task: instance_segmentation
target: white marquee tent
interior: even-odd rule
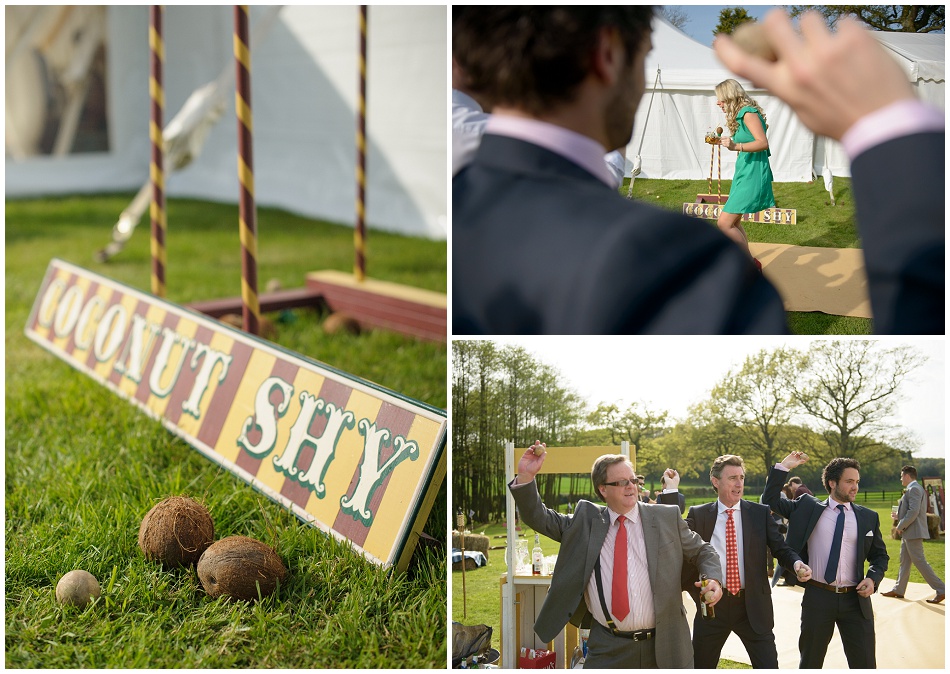
[[[70,7],[6,7],[6,196],[135,190],[149,180],[148,12],[146,6]],[[254,177],[257,203],[353,226],[355,216],[359,31],[358,6],[251,7],[251,40]],[[366,155],[366,226],[440,239],[447,237],[447,61],[446,8],[442,6],[370,6],[368,15]],[[209,126],[201,154],[180,171],[165,170],[167,195],[236,203],[238,197],[232,7],[171,5],[165,8],[165,122],[167,126],[188,99],[198,117],[215,101],[220,102],[220,120]],[[57,75],[68,93],[81,78],[74,71],[101,42],[105,49],[105,100],[108,135],[108,151],[35,153],[30,143],[36,139],[35,121],[47,112],[49,93],[42,83]],[[68,102],[59,135],[70,139]],[[188,98],[199,89],[216,95]],[[82,34],[86,44],[65,38]]]
[[[838,143],[822,137],[817,137],[801,123],[791,109],[777,98],[729,72],[717,58],[713,49],[699,43],[658,16],[653,23],[653,49],[646,61],[646,91],[636,114],[633,135],[626,149],[628,175],[639,162],[643,178],[700,180],[709,177],[711,146],[704,143],[705,131],[724,125],[723,115],[716,105],[715,85],[728,78],[737,79],[766,112],[773,174],[776,182],[802,182],[822,173],[826,161],[833,175],[850,177],[850,167]],[[944,108],[944,35],[889,33],[876,33],[875,37],[889,49],[904,67],[921,98]],[[723,150],[722,155],[722,178],[731,179],[734,172],[736,153]]]

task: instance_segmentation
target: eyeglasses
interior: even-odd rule
[[[632,484],[635,485],[639,485],[638,481],[636,480],[623,479],[618,481],[612,482],[605,482],[604,485],[607,486],[614,486],[625,487]]]

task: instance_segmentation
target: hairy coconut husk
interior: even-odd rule
[[[322,326],[325,334],[332,335],[342,333],[357,335],[361,334],[362,328],[359,322],[354,318],[342,312],[336,312],[329,315],[323,322]]]
[[[203,505],[187,497],[174,496],[161,501],[148,512],[141,523],[138,540],[140,546],[147,559],[160,562],[167,568],[196,564],[203,553],[214,541],[214,524],[209,512]]]
[[[242,536],[230,536],[214,543],[202,554],[197,566],[198,575],[203,587],[213,599],[222,596],[249,601],[270,595],[287,576],[287,571],[280,558],[271,547],[257,540]]]

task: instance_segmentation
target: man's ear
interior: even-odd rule
[[[625,59],[625,50],[617,27],[605,26],[599,29],[592,60],[592,74],[607,85],[613,85],[621,76]]]

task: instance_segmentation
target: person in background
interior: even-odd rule
[[[729,136],[720,139],[720,144],[729,150],[738,152],[734,176],[727,201],[722,207],[717,223],[721,231],[751,256],[746,233],[740,222],[743,214],[756,212],[776,206],[772,188],[773,176],[769,162],[770,152],[766,133],[767,127],[766,114],[735,79],[727,79],[716,86],[717,105],[725,115]],[[761,271],[761,263],[753,257],[755,265]]]
[[[945,334],[945,112],[917,99],[904,71],[856,19],[842,18],[833,34],[820,14],[812,10],[801,15],[797,31],[783,9],[773,9],[761,23],[765,38],[778,58],[774,62],[741,50],[728,35],[719,34],[713,45],[718,57],[732,72],[771,92],[790,106],[807,129],[840,142],[850,161],[857,224],[864,254],[875,333]]]
[[[945,598],[945,585],[927,561],[923,547],[923,540],[930,538],[927,522],[927,499],[923,488],[917,481],[917,470],[914,466],[906,465],[901,468],[900,480],[906,491],[899,502],[897,513],[892,513],[892,517],[895,521],[895,527],[901,538],[899,574],[896,583],[890,591],[881,593],[883,597],[903,598],[905,593],[912,565],[916,567],[926,581],[936,592],[935,597],[926,602],[939,605]]]

